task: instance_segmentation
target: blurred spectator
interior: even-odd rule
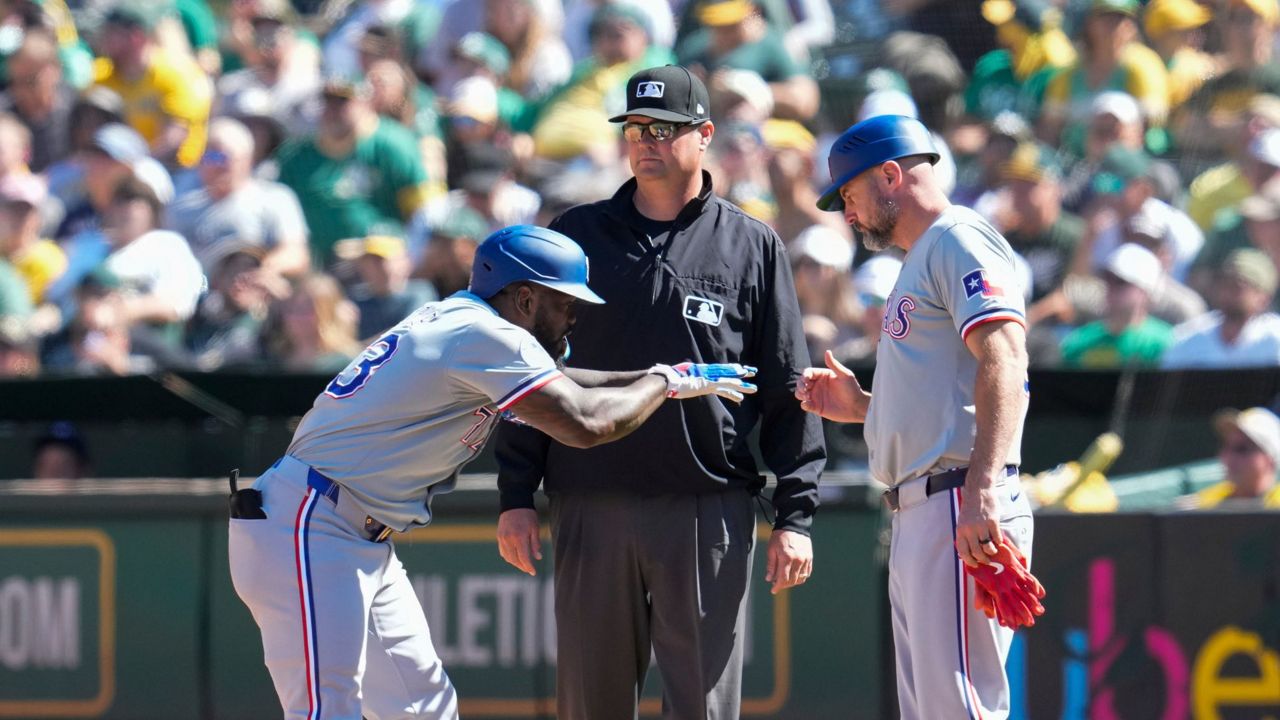
[[[1054,150],[1040,143],[1028,142],[1020,145],[1001,169],[1004,185],[994,205],[993,222],[1006,238],[1013,249],[1027,261],[1032,273],[1032,299],[1038,299],[1059,286],[1063,280],[1075,251],[1083,238],[1086,228],[1084,219],[1062,209],[1061,171]]]
[[[234,105],[224,106],[225,116],[237,120],[248,128],[253,137],[254,149],[252,165],[254,176],[266,180],[273,181],[278,178],[279,171],[275,154],[288,135],[285,126],[274,117],[270,98],[266,91],[250,89],[238,94]]]
[[[116,188],[110,208],[102,225],[112,249],[104,265],[120,282],[122,301],[118,309],[128,324],[145,323],[158,326],[187,321],[194,311],[196,303],[205,286],[205,278],[200,266],[183,237],[172,232],[157,229],[163,216],[163,206],[148,185],[131,177]]]
[[[734,68],[754,71],[768,82],[773,96],[775,116],[806,121],[817,113],[819,98],[817,84],[793,59],[787,51],[781,35],[767,23],[753,0],[691,0],[701,3],[697,11],[697,16],[703,27],[682,40],[675,49],[679,62],[707,78],[707,85],[715,85],[715,73],[722,68]]]
[[[297,134],[307,132],[316,122],[320,109],[317,100],[321,83],[315,50],[299,39],[292,24],[293,14],[287,0],[252,0],[247,26],[249,47],[245,67],[222,76],[218,81],[219,114],[231,114],[241,107],[246,94],[259,93],[266,95],[269,114],[289,132]]]
[[[617,152],[617,130],[609,122],[609,117],[624,109],[624,93],[627,79],[639,69],[671,63],[674,57],[669,50],[652,46],[646,24],[648,17],[632,3],[602,4],[593,17],[588,29],[591,40],[591,54],[576,66],[572,75],[563,87],[553,93],[541,107],[531,131],[536,156],[556,160],[566,160],[585,154],[597,159],[597,164],[602,164],[607,157]]]
[[[78,480],[92,476],[92,464],[86,441],[77,428],[71,422],[59,421],[51,424],[44,433],[34,442],[32,450],[32,470],[31,477],[37,480]]]
[[[1047,3],[1024,0],[984,0],[981,8],[983,17],[996,28],[996,37],[1000,47],[985,54],[977,60],[964,95],[965,113],[981,121],[991,121],[1004,112],[1013,112],[1033,120],[1038,113],[1049,78],[1058,71],[1071,65],[1077,57],[1074,47],[1061,28],[1061,11]]]
[[[1154,162],[1145,152],[1117,145],[1107,151],[1092,185],[1097,197],[1092,214],[1095,234],[1090,242],[1082,243],[1076,259],[1076,272],[1087,273],[1089,269],[1102,266],[1110,253],[1123,242],[1124,227],[1142,211],[1159,215],[1165,219],[1165,240],[1172,253],[1171,276],[1180,279],[1185,278],[1193,261],[1204,245],[1204,235],[1189,217],[1156,197],[1156,181],[1153,176]],[[1089,253],[1087,261],[1081,256],[1086,249]]]
[[[659,48],[668,49],[674,45],[675,27],[671,4],[667,2],[644,2],[640,0],[566,0],[563,38],[576,64],[592,54],[595,43],[591,30],[604,8],[615,8],[626,13],[638,13],[642,19],[641,23],[652,45]]]
[[[1156,256],[1161,266],[1160,277],[1149,297],[1148,311],[1151,316],[1173,326],[1200,316],[1208,310],[1201,296],[1169,275],[1173,254],[1167,239],[1168,215],[1160,205],[1148,204],[1128,221],[1123,229],[1123,241],[1144,248]],[[1027,318],[1032,325],[1052,318],[1071,324],[1083,323],[1105,316],[1107,305],[1107,285],[1100,276],[1071,275],[1066,278],[1060,287],[1029,308]]]
[[[42,213],[46,220],[46,228],[51,231],[58,227],[66,213],[68,207],[78,202],[83,194],[84,156],[92,148],[94,135],[100,127],[113,123],[122,123],[123,101],[118,94],[104,87],[98,86],[86,90],[75,102],[68,117],[67,130],[68,154],[45,169],[43,173],[48,181],[49,195],[49,204]]]
[[[857,339],[861,333],[861,314],[849,275],[853,259],[853,249],[849,239],[823,226],[814,225],[800,233],[788,248],[805,335],[811,357],[821,357],[828,348],[841,357],[844,345]]]
[[[162,203],[172,199],[172,185],[165,170],[153,159],[147,156],[145,140],[130,127],[117,123],[109,123],[98,128],[91,139],[89,148],[79,154],[78,161],[82,168],[83,194],[70,205],[56,233],[67,256],[67,270],[46,289],[46,298],[63,304],[83,277],[106,258],[110,251],[110,243],[101,231],[101,222],[108,210],[118,187],[129,178],[145,182],[155,197]]]
[[[65,253],[57,244],[40,236],[41,224],[39,209],[46,196],[46,189],[43,180],[34,175],[9,175],[0,180],[0,256],[9,262],[24,280],[33,305],[38,305],[43,301],[46,288],[66,270],[67,260]]]
[[[529,100],[541,100],[567,80],[572,72],[572,59],[567,48],[554,29],[548,26],[534,0],[484,0],[485,30],[504,44],[510,53],[511,64],[506,85]]]
[[[1139,6],[1138,0],[1093,0],[1079,40],[1081,55],[1075,64],[1054,77],[1047,88],[1040,123],[1040,137],[1076,157],[1083,156],[1094,97],[1108,90],[1124,91],[1136,98],[1146,121],[1154,125],[1164,125],[1168,110],[1169,94],[1164,63],[1154,51],[1141,44],[1135,19]]]
[[[725,67],[714,75],[708,88],[713,110],[713,121],[719,123],[734,122],[761,126],[773,117],[773,95],[768,83],[756,71]],[[777,122],[797,122],[779,120]]]
[[[775,215],[763,136],[758,126],[733,123],[717,126],[717,134],[722,138],[710,147],[708,166],[722,189],[721,193],[724,197],[758,218],[767,222],[772,221]]]
[[[1244,219],[1248,245],[1241,243],[1239,247],[1255,247],[1268,255],[1276,266],[1280,268],[1280,181],[1269,183],[1259,194],[1249,197],[1242,205],[1241,212]]]
[[[123,308],[124,300],[119,279],[103,265],[82,279],[75,288],[75,313],[64,332],[49,339],[45,346],[43,357],[45,367],[51,370],[93,375],[102,374],[125,375],[150,371],[155,365],[147,358],[133,353],[130,332],[130,323]]]
[[[288,187],[252,177],[254,146],[252,135],[244,125],[230,118],[218,118],[211,122],[207,147],[198,168],[201,187],[179,198],[170,206],[166,215],[168,228],[183,236],[207,273],[213,272],[210,256],[225,256],[225,250],[219,247],[223,243],[252,243],[265,251],[262,272],[269,276],[298,276],[308,271],[310,262],[307,244],[307,228],[297,197]]]
[[[1249,157],[1241,164],[1242,176],[1252,185],[1257,182],[1258,191],[1246,197],[1237,208],[1221,210],[1203,248],[1196,258],[1190,280],[1197,289],[1207,294],[1211,291],[1216,272],[1227,255],[1235,249],[1255,246],[1271,254],[1275,232],[1280,227],[1275,222],[1280,200],[1280,129],[1269,129],[1256,137],[1250,148]]]
[[[361,39],[370,27],[383,26],[392,29],[405,40],[407,57],[412,57],[430,43],[435,36],[440,23],[440,12],[438,4],[403,0],[356,0],[346,5],[347,13],[326,36],[323,43],[323,69],[328,76],[358,77],[360,72],[358,54]]]
[[[425,279],[435,288],[440,297],[447,297],[469,286],[470,273],[476,247],[489,233],[489,225],[483,216],[471,208],[463,206],[452,210],[442,225],[433,231],[413,273],[414,277]]]
[[[465,206],[479,213],[488,224],[490,231],[512,225],[533,223],[540,208],[541,198],[536,192],[516,182],[513,170],[513,159],[508,151],[492,145],[473,143],[459,148],[463,152],[454,166],[459,171],[456,189],[451,192],[448,199],[449,210]]]
[[[1221,269],[1215,288],[1214,311],[1175,327],[1175,343],[1165,355],[1162,367],[1170,369],[1193,368],[1220,368],[1280,365],[1280,316],[1268,311],[1276,290],[1277,268],[1262,251],[1249,248],[1236,250],[1228,255]]]
[[[25,282],[22,277],[7,260],[0,256],[0,323],[7,323],[16,320],[25,320],[30,314],[32,309],[29,291]]]
[[[989,219],[993,217],[995,192],[1003,184],[1003,168],[1019,145],[1032,138],[1030,129],[1022,117],[1011,111],[1005,111],[974,133],[972,158],[957,171],[957,185],[951,196],[951,202],[973,208]]]
[[[813,225],[820,225],[835,232],[847,240],[852,241],[850,227],[839,214],[824,212],[817,208],[818,193],[811,181],[815,171],[816,139],[802,124],[791,120],[770,120],[763,125],[764,142],[771,154],[768,161],[769,180],[777,210],[773,225],[782,240],[788,244],[807,228]]]
[[[31,147],[32,137],[30,131],[12,114],[5,113],[0,115],[0,179],[12,175],[23,175],[31,173],[27,163],[31,153]]]
[[[24,322],[16,317],[0,315],[0,378],[28,378],[37,376],[41,369],[37,343],[23,327]],[[0,288],[0,294],[4,289]]]
[[[272,304],[261,335],[269,358],[282,369],[291,372],[334,372],[342,368],[361,350],[357,339],[358,310],[345,296],[339,283],[329,275],[313,274],[297,282],[291,295]]]
[[[1280,127],[1280,97],[1260,93],[1251,100],[1240,128],[1240,135],[1227,149],[1230,160],[1204,171],[1190,182],[1186,209],[1188,214],[1206,233],[1217,232],[1218,228],[1238,224],[1240,219],[1228,211],[1237,209],[1241,201],[1265,185],[1267,181],[1276,176],[1276,141],[1258,142],[1261,136]]]
[[[370,236],[360,243],[357,267],[360,282],[351,294],[359,313],[358,337],[369,341],[401,321],[422,304],[439,299],[435,289],[427,281],[410,279],[411,264],[405,243],[401,238],[386,236]]]
[[[447,158],[447,178],[449,187],[455,187],[464,170],[463,164],[468,147],[481,145],[495,147],[500,143],[499,88],[487,77],[473,76],[459,81],[450,91],[449,99],[445,107],[447,117],[449,142],[446,148]]]
[[[33,172],[40,172],[54,162],[65,158],[70,152],[69,118],[76,99],[76,91],[64,82],[56,37],[47,29],[33,29],[26,32],[22,44],[7,62],[7,91],[0,99],[0,111],[12,112],[27,128],[32,138],[29,165]]]
[[[451,60],[459,41],[469,33],[486,29],[487,5],[482,1],[448,3],[434,40],[419,51],[414,64],[415,70],[424,77],[439,91],[446,90],[465,75]],[[543,31],[558,35],[564,26],[563,4],[558,0],[533,0],[533,7]]]
[[[100,42],[102,55],[95,67],[95,81],[117,92],[125,101],[125,121],[139,132],[149,143],[152,154],[164,163],[192,167],[197,163],[204,149],[206,130],[212,98],[212,86],[204,72],[191,57],[179,55],[159,46],[153,36],[158,10],[138,0],[122,0],[108,14],[101,32]]]
[[[441,132],[441,117],[437,111],[435,94],[414,77],[408,67],[398,60],[390,57],[378,58],[362,53],[362,66],[371,90],[371,105],[379,115],[394,120],[413,132],[418,137],[420,146],[426,141],[431,143],[422,150],[424,167],[431,164],[430,158],[444,150],[440,145]]]
[[[210,257],[209,292],[201,301],[187,328],[186,345],[190,364],[199,370],[208,371],[256,362],[261,356],[260,337],[271,296],[262,280],[261,274],[265,252],[260,245],[228,241],[218,245]]]
[[[1179,149],[1190,157],[1185,160],[1193,164],[1197,161],[1219,162],[1234,139],[1240,136],[1240,124],[1246,120],[1245,112],[1254,96],[1262,93],[1280,95],[1280,67],[1273,62],[1275,32],[1280,19],[1280,7],[1275,0],[1224,0],[1218,12],[1222,34],[1221,44],[1225,66],[1218,76],[1208,81],[1183,104],[1174,118],[1173,128]]]
[[[876,254],[859,267],[852,280],[861,311],[858,323],[861,336],[844,344],[836,355],[842,362],[873,366],[882,329],[886,304],[893,290],[902,266],[902,261],[890,251]]]
[[[1213,424],[1220,440],[1218,459],[1224,470],[1225,480],[1200,491],[1179,506],[1191,508],[1280,509],[1280,487],[1276,481],[1277,468],[1280,468],[1280,418],[1265,408],[1255,407],[1241,411],[1225,410],[1214,415]]]
[[[324,109],[314,136],[291,140],[279,150],[279,181],[296,192],[308,225],[313,262],[325,267],[333,260],[332,247],[338,240],[386,231],[399,231],[423,206],[429,193],[427,179],[413,135],[397,122],[380,117],[371,109],[368,83],[339,79],[328,82],[324,90]]]
[[[1205,37],[1202,29],[1213,17],[1212,10],[1195,0],[1153,0],[1147,7],[1144,14],[1144,29],[1153,49],[1160,55],[1168,72],[1169,105],[1175,108],[1189,98],[1197,89],[1218,72],[1219,64],[1213,57],[1203,51]]]
[[[1075,212],[1084,212],[1095,196],[1093,182],[1107,152],[1117,145],[1136,151],[1144,151],[1144,125],[1137,101],[1126,93],[1109,91],[1100,94],[1094,99],[1085,144],[1084,156],[1072,165],[1064,181],[1064,206]],[[1182,185],[1177,171],[1170,163],[1150,157],[1147,171],[1154,195],[1167,203],[1175,203]]]
[[[1155,366],[1172,341],[1171,325],[1147,315],[1151,296],[1157,288],[1162,272],[1158,259],[1149,251],[1135,244],[1124,244],[1114,250],[1105,264],[1103,275],[1106,285],[1106,310],[1103,319],[1084,325],[1068,334],[1062,341],[1062,360],[1065,366],[1075,368],[1113,368],[1129,366]]]

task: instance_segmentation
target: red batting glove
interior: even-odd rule
[[[997,554],[989,558],[990,562],[974,568],[966,566],[966,570],[973,578],[978,591],[975,606],[986,611],[978,602],[990,602],[994,607],[994,615],[1000,624],[1011,629],[1035,625],[1035,618],[1044,614],[1044,608],[1040,601],[1045,595],[1044,587],[1028,570],[1026,559],[1014,545],[1006,540],[999,543]],[[984,593],[990,597],[986,600],[980,599]]]
[[[981,585],[975,583],[974,587],[975,591],[974,605],[975,609],[982,611],[988,619],[997,619],[995,600]]]

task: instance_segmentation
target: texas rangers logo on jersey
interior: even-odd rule
[[[648,81],[637,84],[636,98],[645,98],[647,97],[658,98],[664,97],[665,83],[660,81]]]
[[[723,318],[724,308],[723,303],[700,297],[690,295],[685,297],[683,315],[687,319],[714,326],[719,326]]]
[[[986,275],[986,271],[982,269],[975,269],[962,278],[967,299],[971,299],[977,295],[984,298],[999,297],[1004,297],[1004,290],[990,282]]]
[[[908,336],[911,328],[910,313],[917,308],[915,301],[910,297],[905,295],[895,300],[891,296],[885,307],[885,312],[882,323],[882,330],[892,338],[900,340]]]

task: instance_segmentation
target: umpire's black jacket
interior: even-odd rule
[[[502,422],[496,442],[502,510],[533,506],[533,494],[544,477],[547,492],[707,493],[734,487],[759,489],[759,471],[745,440],[759,421],[762,457],[779,482],[773,497],[777,528],[807,532],[818,503],[817,483],[826,455],[820,419],[802,410],[793,393],[798,377],[809,361],[788,257],[777,233],[713,194],[710,175],[704,172],[703,191],[680,212],[669,232],[650,241],[633,206],[636,180],[627,181],[611,199],[570,209],[550,225],[582,245],[590,261],[590,285],[608,304],[581,306],[572,336],[570,365],[599,370],[633,370],[661,362],[737,362],[758,367],[759,392],[739,405],[713,397],[667,402],[640,428],[621,440],[587,450],[570,448],[529,427]]]

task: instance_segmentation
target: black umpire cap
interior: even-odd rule
[[[709,121],[710,102],[708,92],[703,82],[686,68],[674,64],[642,70],[631,77],[626,86],[627,107],[626,112],[610,118],[610,122],[624,122],[628,116],[638,115],[661,121],[688,123]]]

